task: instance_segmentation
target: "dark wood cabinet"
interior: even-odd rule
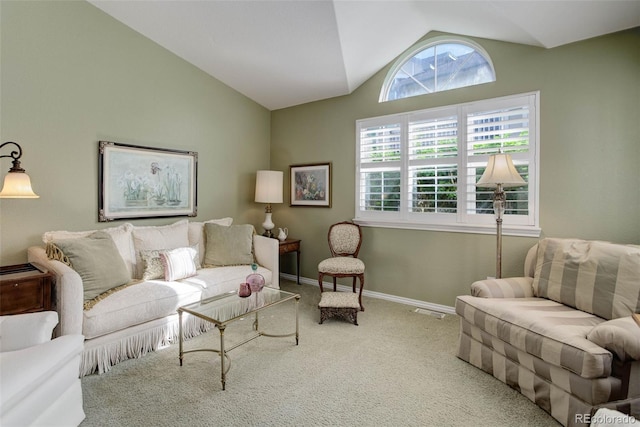
[[[8,315],[43,311],[52,310],[53,286],[53,274],[46,272],[40,270],[31,264],[19,264],[21,265],[6,266],[0,267],[0,315]]]

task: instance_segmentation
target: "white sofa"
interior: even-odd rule
[[[109,371],[111,366],[125,359],[136,358],[174,342],[177,338],[178,328],[176,309],[183,305],[236,289],[252,271],[251,262],[235,262],[233,257],[214,261],[224,266],[198,268],[195,275],[178,280],[167,281],[164,277],[147,279],[151,262],[149,256],[177,248],[193,250],[195,264],[207,265],[204,261],[211,261],[209,254],[217,249],[219,258],[240,251],[227,235],[207,240],[207,233],[209,229],[236,231],[241,227],[250,227],[252,234],[248,237],[253,259],[258,266],[257,273],[263,275],[267,286],[279,288],[279,241],[254,234],[252,226],[231,226],[232,218],[200,222],[179,221],[170,225],[141,227],[126,223],[116,227],[80,232],[59,231],[44,233],[43,240],[49,247],[34,246],[28,249],[28,261],[55,274],[56,309],[60,316],[59,326],[56,330],[56,335],[83,334],[86,340],[80,367],[80,376]],[[88,239],[105,233],[110,236],[129,275],[128,284],[116,287],[91,299],[97,293],[88,283],[94,278],[114,278],[122,275],[122,270],[111,266],[119,265],[120,261],[111,259],[109,266],[100,265],[93,271],[81,273],[61,261],[52,258],[51,244],[63,247],[70,253],[69,241],[75,239]],[[187,338],[197,335],[210,328],[211,324],[191,316],[184,319],[184,334]],[[241,242],[247,242],[243,231]]]
[[[49,311],[0,317],[0,424],[4,427],[45,426],[77,426],[86,417],[83,408],[82,391],[78,371],[83,345],[83,337],[79,335],[69,335],[51,340],[52,332],[58,321],[57,313]]]

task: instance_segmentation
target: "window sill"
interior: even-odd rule
[[[358,224],[365,227],[393,228],[432,231],[452,232],[496,235],[496,225],[480,224],[429,224],[405,222],[393,221],[386,221],[366,219],[354,219],[353,221]],[[541,233],[541,228],[532,226],[528,226],[508,225],[503,223],[502,230],[502,235],[539,238]]]

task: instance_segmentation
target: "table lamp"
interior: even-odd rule
[[[259,170],[256,176],[255,203],[266,203],[265,211],[266,215],[265,220],[262,225],[265,230],[262,236],[275,237],[271,231],[275,225],[272,221],[272,214],[271,203],[283,203],[283,171]]]

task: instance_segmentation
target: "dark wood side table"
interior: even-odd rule
[[[31,264],[19,264],[21,265],[4,266],[0,267],[0,315],[9,315],[45,311],[52,310],[53,280],[54,275],[40,270]]]
[[[279,246],[279,254],[282,255],[287,253],[296,252],[297,274],[297,284],[300,285],[300,246],[301,240],[297,239],[288,238],[283,241],[280,241]]]

